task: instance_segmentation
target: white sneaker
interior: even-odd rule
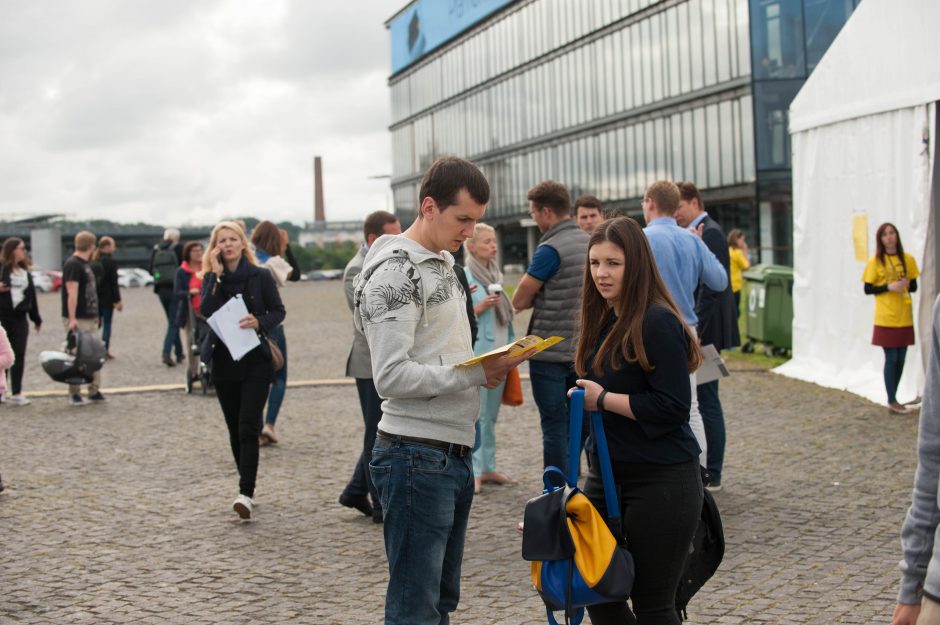
[[[32,402],[27,398],[25,397],[21,395],[16,395],[10,396],[6,398],[6,402],[16,406],[23,406],[28,405]]]
[[[233,508],[240,518],[244,520],[250,519],[253,511],[254,503],[251,498],[240,494],[233,503]]]

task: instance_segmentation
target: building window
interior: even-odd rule
[[[752,67],[754,79],[805,78],[806,74],[804,55],[802,2],[790,0],[750,0],[753,62]]]

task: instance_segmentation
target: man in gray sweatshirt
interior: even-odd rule
[[[478,167],[462,159],[447,156],[434,163],[421,182],[418,219],[401,235],[380,236],[370,248],[355,286],[357,329],[365,334],[371,354],[373,378],[379,396],[384,398],[370,470],[383,507],[385,544],[390,574],[385,610],[385,625],[445,625],[457,605],[464,542],[474,485],[471,456],[479,407],[479,386],[494,388],[503,382],[509,370],[526,359],[529,353],[513,358],[492,357],[472,367],[455,366],[473,356],[464,292],[454,272],[452,254],[472,235],[475,223],[483,217],[490,187]]]
[[[912,501],[901,530],[903,557],[900,566],[902,577],[892,625],[940,625],[940,544],[935,540],[940,518],[938,503],[940,496],[940,296],[934,303],[931,345],[920,417],[918,443],[918,466],[916,471]]]

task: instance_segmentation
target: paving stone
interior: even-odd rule
[[[27,407],[0,406],[0,470],[9,489],[0,496],[0,623],[184,623],[191,625],[226,623],[381,623],[387,577],[381,526],[335,502],[352,470],[361,440],[361,419],[354,385],[290,387],[278,423],[281,445],[261,449],[257,521],[239,524],[230,506],[237,492],[237,477],[216,398],[173,392],[112,393],[109,404],[72,409],[62,396],[38,397]],[[888,623],[896,594],[899,526],[908,505],[915,466],[916,416],[898,416],[857,397],[784,378],[749,364],[731,363],[733,376],[720,384],[729,432],[723,491],[716,495],[725,523],[727,554],[721,569],[689,605],[689,624]],[[519,481],[515,486],[487,487],[475,500],[468,530],[461,603],[451,622],[475,625],[545,623],[544,609],[529,580],[529,565],[519,557],[521,537],[515,529],[526,500],[540,492],[541,437],[528,382],[523,407],[502,409],[497,426],[499,466]],[[340,283],[299,284],[285,289],[291,381],[341,378],[352,331]],[[183,383],[183,370],[160,365],[163,315],[151,290],[127,289],[124,312],[116,315],[112,350],[118,355],[103,371],[104,388]],[[40,306],[48,322],[42,333],[30,335],[25,391],[65,390],[44,376],[36,364],[39,350],[59,348],[58,295],[40,295]],[[524,332],[527,316],[517,318],[517,333]]]

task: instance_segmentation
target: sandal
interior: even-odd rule
[[[481,476],[482,483],[501,485],[508,485],[516,483],[511,478],[499,472],[494,471],[483,473]]]

